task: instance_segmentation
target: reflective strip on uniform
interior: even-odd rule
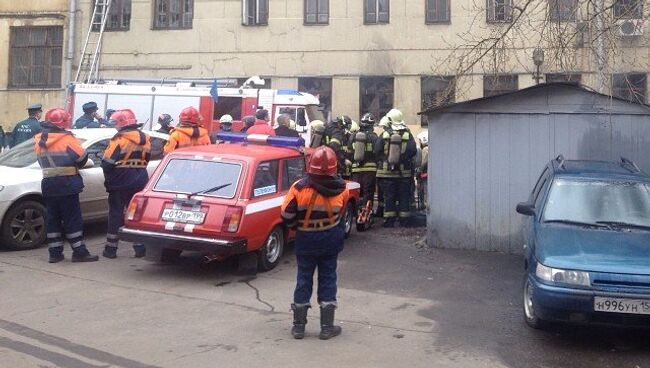
[[[43,177],[48,178],[48,177],[69,176],[73,176],[78,174],[78,169],[75,167],[52,167],[48,168],[45,168],[41,171],[43,171]]]
[[[119,239],[119,236],[116,234],[107,234],[107,239],[115,240]]]
[[[83,235],[83,232],[81,231],[77,231],[79,232],[69,233],[71,234],[66,234],[66,238],[69,239],[73,239],[79,237]]]
[[[74,242],[71,244],[72,248],[77,248],[83,245],[83,241],[82,240],[78,240],[80,241]]]
[[[57,232],[58,233],[47,233],[46,236],[48,238],[59,238],[63,235],[62,234]]]
[[[406,218],[411,216],[410,212],[399,212],[399,217],[402,218]]]
[[[50,242],[48,243],[48,247],[51,248],[63,247],[63,242],[61,241],[58,241],[54,242]]]
[[[397,212],[393,211],[384,211],[384,217],[388,218],[395,217],[397,216]]]

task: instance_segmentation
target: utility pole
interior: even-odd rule
[[[606,56],[604,46],[604,29],[605,31],[604,22],[604,0],[596,0],[592,2],[595,13],[595,30],[596,34],[594,56],[595,56],[597,72],[597,79],[596,88],[599,93],[604,93],[606,84],[605,67]]]

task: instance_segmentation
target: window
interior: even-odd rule
[[[190,193],[205,192],[201,195],[227,198],[234,198],[239,180],[241,169],[241,165],[232,163],[175,158],[170,160],[164,168],[154,187],[154,191],[159,191],[177,193]],[[200,175],[187,175],[187,173],[200,173]]]
[[[518,90],[518,75],[493,75],[491,76],[484,76],[484,96],[487,97],[501,94]]]
[[[125,31],[129,30],[131,15],[131,0],[112,0],[105,28],[106,31]],[[93,25],[93,31],[96,32],[100,31],[101,15],[96,15],[94,23],[100,23]],[[96,0],[92,4],[96,3]]]
[[[364,0],[364,24],[385,24],[389,23],[389,0]]]
[[[613,7],[614,18],[619,19],[643,19],[643,1],[639,0],[615,0]]]
[[[303,107],[287,106],[277,106],[275,114],[276,118],[283,114],[288,114],[291,118],[297,124],[296,129],[300,133],[306,130],[302,128],[308,124],[305,117],[305,110]]]
[[[449,0],[426,0],[425,19],[426,24],[438,23],[446,23],[450,22],[450,17]]]
[[[487,0],[487,22],[491,22],[495,23],[500,22],[512,22],[512,0]]]
[[[278,174],[278,160],[268,161],[260,163],[257,167],[253,184],[253,192],[252,197],[258,197],[269,194],[275,193],[277,192]]]
[[[304,174],[305,168],[305,161],[303,157],[298,157],[289,159],[283,161],[283,167],[282,186],[281,190],[284,191],[289,189],[297,180],[301,179]]]
[[[101,161],[104,155],[104,152],[110,143],[110,139],[105,139],[92,144],[88,147],[86,151],[88,155],[88,158],[92,160],[94,164],[94,167],[101,167]]]
[[[328,24],[329,20],[329,0],[305,0],[304,15],[304,23],[309,25],[314,24]]]
[[[192,28],[193,16],[193,0],[155,0],[154,21],[154,29],[185,29]]]
[[[249,86],[247,86],[251,88],[266,89],[271,89],[271,77],[267,77],[261,76],[261,77],[264,81],[264,85],[257,85],[249,84]],[[236,79],[237,83],[236,86],[231,86],[234,88],[238,88],[242,86],[249,78],[238,78]]]
[[[456,88],[455,77],[451,76],[423,76],[421,79],[421,111],[453,103],[455,102],[455,92]],[[421,115],[423,125],[427,125],[427,117],[425,113]]]
[[[546,83],[566,83],[581,84],[581,74],[576,74],[556,73],[546,74]]]
[[[164,146],[166,145],[167,141],[164,139],[155,137],[151,137],[151,156],[150,160],[154,161],[162,159],[164,154]]]
[[[368,112],[370,112],[378,119],[386,114],[393,106],[394,84],[394,79],[391,77],[362,77],[359,82],[360,88],[360,108],[359,117]]]
[[[305,77],[303,78],[298,78],[298,91],[309,93],[319,98],[320,105],[318,105],[326,118],[331,113],[332,105],[332,78]]]
[[[645,103],[646,89],[647,79],[646,74],[614,74],[612,78],[612,95],[632,102]]]
[[[62,51],[63,37],[63,26],[53,27],[10,27],[10,79],[9,86],[16,88],[28,88],[32,87],[41,88],[46,87],[61,88]]]
[[[242,24],[247,25],[268,25],[269,7],[268,0],[243,0],[242,7],[243,5]]]
[[[241,120],[242,103],[243,99],[239,97],[219,97],[218,102],[214,104],[213,120],[219,120],[223,115],[228,114],[232,116],[233,120]]]
[[[549,19],[556,22],[569,21],[575,20],[575,15],[577,7],[577,0],[549,0]]]

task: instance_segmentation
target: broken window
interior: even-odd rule
[[[450,22],[450,17],[449,0],[426,0],[426,4],[425,21],[427,24],[434,23],[445,23]]]
[[[242,25],[268,25],[269,8],[269,4],[268,0],[243,0],[243,4]]]
[[[512,0],[487,0],[487,22],[491,22],[495,23],[502,22],[512,22]]]
[[[389,23],[389,0],[364,0],[364,24],[385,24]]]
[[[451,76],[423,76],[421,79],[421,111],[453,103],[455,102],[455,96],[456,88],[455,77]],[[427,125],[427,118],[426,114],[421,114],[421,125]]]
[[[364,113],[370,112],[378,119],[384,116],[389,110],[393,108],[394,88],[394,77],[361,77],[359,81],[360,91],[360,107],[359,116],[363,116]]]
[[[15,88],[61,88],[61,82],[63,31],[63,27],[59,26],[51,27],[10,27],[10,65],[9,86]]]
[[[619,98],[638,103],[645,103],[646,89],[647,79],[646,74],[636,73],[629,73],[627,74],[614,74],[612,77],[612,95]]]
[[[107,31],[129,31],[131,15],[131,0],[112,0],[108,14],[106,24],[104,30]],[[92,31],[97,32],[100,30],[101,18],[101,14],[96,14],[93,24]],[[97,0],[93,1],[93,5],[95,4]],[[94,5],[92,11],[94,10]]]
[[[484,97],[493,96],[518,90],[518,75],[485,75],[484,78]]]
[[[329,20],[329,0],[305,0],[304,15],[304,23],[309,25],[316,24],[328,24]]]
[[[154,17],[154,29],[183,29],[192,28],[193,16],[193,0],[155,0]]]
[[[332,102],[332,78],[314,77],[303,77],[298,79],[298,91],[309,93],[315,96],[319,99],[319,108],[323,113],[323,115],[327,117],[331,114]]]

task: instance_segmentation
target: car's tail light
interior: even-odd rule
[[[146,204],[148,198],[140,196],[135,196],[131,201],[127,209],[126,214],[126,219],[130,221],[138,221],[142,218],[143,209]]]
[[[222,226],[222,232],[229,232],[233,233],[238,231],[239,226],[242,215],[242,207],[231,207],[233,206],[227,208]]]

